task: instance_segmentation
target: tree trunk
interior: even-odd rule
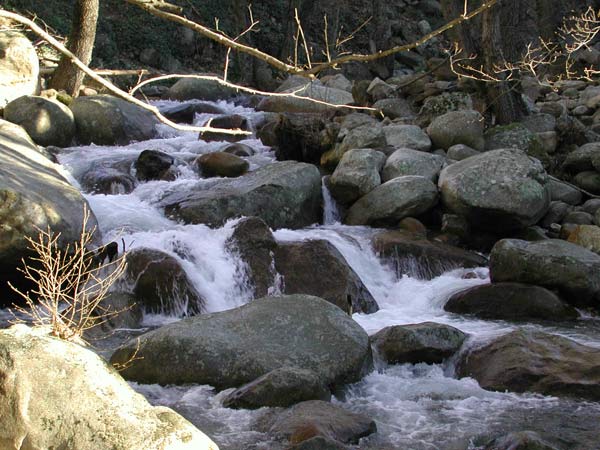
[[[72,27],[68,40],[67,48],[84,63],[87,65],[90,63],[95,39],[97,22],[99,10],[99,0],[76,0],[73,11]],[[76,96],[82,83],[85,74],[73,64],[69,58],[63,56],[60,61],[56,71],[50,82],[50,87],[59,90],[64,90],[71,95]]]

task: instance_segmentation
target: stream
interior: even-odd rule
[[[480,448],[489,438],[512,431],[533,430],[560,448],[588,450],[600,449],[600,404],[539,395],[492,392],[482,390],[474,379],[454,379],[454,360],[439,365],[409,364],[388,366],[376,360],[376,370],[335,397],[333,402],[353,411],[364,413],[377,421],[378,433],[362,440],[359,449],[463,450]],[[91,166],[120,161],[133,163],[142,150],[155,149],[172,155],[179,164],[179,176],[173,181],[153,181],[141,183],[129,194],[85,196],[97,218],[105,241],[124,240],[127,248],[148,247],[165,251],[179,260],[192,282],[206,301],[207,312],[223,311],[243,305],[252,299],[252,288],[243,275],[244,263],[224,246],[238,220],[230,220],[222,228],[212,229],[203,225],[184,225],[164,216],[161,201],[167,195],[205,182],[208,188],[213,181],[201,178],[185,164],[199,155],[221,149],[225,143],[198,141],[196,133],[175,131],[159,124],[160,138],[119,147],[90,146],[65,149],[59,157],[63,172],[74,185]],[[370,239],[377,229],[341,225],[335,204],[324,187],[324,224],[298,230],[281,229],[273,232],[279,242],[324,239],[336,247],[368,288],[381,308],[373,315],[354,314],[353,318],[371,335],[387,326],[432,321],[451,325],[471,335],[464,346],[477,346],[518,327],[526,327],[562,335],[591,346],[600,347],[600,324],[596,319],[586,318],[570,324],[530,323],[523,325],[500,321],[486,321],[444,312],[443,305],[450,295],[468,287],[490,282],[487,268],[475,269],[476,277],[464,279],[462,275],[474,269],[456,269],[429,281],[397,273],[381,261],[371,248]],[[230,390],[217,393],[207,385],[173,386],[130,384],[151,402],[173,408],[210,436],[222,450],[285,448],[254,428],[255,422],[270,411],[266,408],[253,411],[223,408],[221,400]],[[256,154],[247,158],[252,170],[275,161],[274,152],[252,137],[241,142],[254,148]],[[262,113],[226,102],[217,102],[229,114],[241,114],[256,122]],[[143,321],[145,329],[178,320],[176,316],[146,314]],[[196,115],[196,124],[203,124],[211,115]],[[156,106],[166,107],[177,102],[157,101]],[[186,305],[182,303],[178,316],[184,313]]]

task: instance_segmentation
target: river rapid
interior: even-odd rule
[[[362,440],[359,448],[366,449],[464,450],[479,448],[488,438],[513,431],[534,430],[562,449],[600,450],[600,404],[529,394],[504,393],[484,391],[473,378],[455,379],[453,359],[440,365],[410,364],[387,366],[376,359],[376,369],[361,381],[336,394],[333,402],[348,409],[366,414],[376,421],[379,433]],[[224,246],[233,231],[236,220],[229,221],[222,228],[212,229],[203,225],[183,225],[165,216],[160,201],[171,192],[184,190],[203,182],[210,186],[211,180],[202,178],[185,164],[199,155],[220,149],[225,143],[199,141],[196,133],[174,131],[160,124],[160,138],[119,147],[88,146],[67,148],[59,157],[63,173],[74,183],[91,167],[109,161],[134,161],[142,150],[155,149],[172,155],[179,163],[179,176],[173,181],[153,181],[141,183],[129,194],[103,195],[85,195],[98,220],[105,242],[124,239],[127,248],[148,247],[164,251],[178,259],[196,288],[205,299],[208,312],[222,311],[243,305],[252,299],[252,288],[244,275],[244,263]],[[487,268],[475,269],[475,277],[465,279],[461,276],[474,269],[456,269],[428,281],[411,276],[411,261],[405,261],[406,273],[397,273],[381,261],[371,248],[370,239],[376,229],[341,225],[335,204],[324,187],[325,206],[323,224],[297,230],[278,229],[273,233],[279,242],[324,239],[336,247],[368,288],[381,308],[373,315],[354,314],[353,318],[371,335],[386,326],[430,321],[449,324],[471,335],[464,347],[479,345],[521,326],[562,335],[592,346],[600,347],[600,323],[589,317],[566,325],[540,323],[521,325],[500,321],[485,321],[444,312],[443,305],[450,295],[468,287],[489,282]],[[277,449],[281,446],[256,429],[261,417],[272,412],[267,407],[254,411],[227,409],[220,402],[228,391],[217,393],[207,385],[171,386],[131,384],[151,402],[173,408],[210,436],[222,450],[247,449]],[[248,159],[252,170],[275,161],[275,153],[256,138],[242,141],[257,152]],[[144,318],[144,330],[123,331],[128,336],[178,319],[187,306],[182,304],[178,313],[172,316],[148,314]],[[262,114],[251,109],[219,101],[218,105],[228,113],[242,114],[255,122]],[[203,124],[211,115],[196,115],[196,124]],[[156,106],[167,107],[176,102],[159,101]]]

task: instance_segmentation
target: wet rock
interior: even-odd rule
[[[554,179],[549,179],[549,184],[551,199],[553,201],[560,201],[572,205],[579,205],[582,201],[582,193],[577,189],[567,184]]]
[[[133,290],[137,303],[145,308],[148,312],[169,314],[181,316],[197,314],[203,312],[205,301],[194,286],[177,259],[170,255],[161,251],[148,248],[138,248],[127,253],[127,263],[126,276],[133,285]]]
[[[460,161],[469,157],[474,156],[480,154],[480,152],[468,146],[461,144],[457,144],[448,148],[447,154],[447,158],[451,160]]]
[[[357,444],[360,439],[376,432],[377,428],[375,422],[364,415],[348,411],[340,407],[324,401],[315,400],[300,403],[279,414],[272,423],[265,427],[265,431],[287,440],[292,444],[298,444],[314,437],[319,436],[343,443]]]
[[[158,122],[152,113],[122,99],[108,95],[95,95],[97,96],[79,97],[74,100],[70,106],[74,116],[77,130],[76,137],[81,144],[114,145],[126,145],[133,141],[142,141],[150,139],[156,136],[155,126]]]
[[[32,96],[22,96],[6,105],[4,111],[4,119],[23,127],[31,137],[38,145],[47,146],[68,147],[75,134],[75,123],[73,114],[69,108],[60,102],[42,97]]]
[[[169,89],[164,96],[164,98],[173,100],[184,101],[195,99],[209,101],[227,100],[238,94],[237,90],[224,85],[215,80],[187,78],[182,78],[173,85]]]
[[[520,329],[505,335],[480,348],[471,350],[464,355],[457,368],[458,375],[462,377],[469,376],[475,378],[484,389],[497,391],[532,392],[548,395],[576,397],[596,401],[600,398],[600,350],[580,344],[563,337],[542,332]]]
[[[258,111],[304,113],[318,113],[325,112],[331,109],[332,107],[322,103],[313,102],[309,100],[297,97],[306,97],[334,105],[348,105],[354,102],[352,94],[344,90],[323,86],[319,81],[304,85],[302,88],[294,87],[284,92],[290,92],[295,91],[295,97],[267,97],[262,100],[257,107]]]
[[[211,103],[197,102],[192,103],[187,103],[179,104],[162,109],[161,112],[165,117],[174,122],[192,124],[194,121],[196,114],[223,114],[224,110]]]
[[[21,33],[9,31],[1,31],[0,36],[0,72],[2,76],[0,82],[0,109],[10,102],[22,96],[35,94],[38,89],[39,63],[35,49],[31,42]]]
[[[435,148],[441,148],[447,150],[452,146],[458,144],[463,144],[479,151],[484,150],[485,143],[483,135],[484,131],[484,119],[479,112],[472,110],[462,110],[449,112],[434,119],[428,127],[427,132]]]
[[[243,116],[236,114],[230,115],[223,115],[212,118],[207,121],[203,126],[209,126],[216,129],[233,130],[250,131],[250,126],[247,119]],[[206,142],[219,141],[236,142],[248,138],[249,136],[245,134],[234,134],[222,133],[215,131],[204,131],[199,134],[199,139]]]
[[[245,160],[232,154],[223,152],[214,152],[205,154],[197,158],[196,162],[202,174],[207,177],[219,176],[222,177],[237,177],[242,175],[248,171],[249,167],[249,163]]]
[[[564,170],[572,173],[576,173],[594,170],[594,167],[592,163],[592,158],[597,155],[600,155],[600,142],[593,143],[589,143],[581,146],[577,149],[568,154],[562,166]]]
[[[496,283],[487,285],[476,286],[452,295],[443,308],[447,311],[460,314],[471,314],[484,319],[501,320],[548,320],[557,321],[577,319],[579,315],[575,309],[561,300],[556,294],[542,287],[517,283]]]
[[[562,298],[569,303],[578,306],[600,306],[600,256],[577,245],[561,240],[553,239],[536,242],[529,242],[513,239],[503,239],[493,247],[490,257],[490,275],[493,282],[510,281],[537,285],[558,290]]]
[[[402,176],[382,184],[361,198],[351,206],[344,221],[350,225],[372,225],[376,226],[396,223],[404,217],[417,216],[428,211],[437,203],[438,195],[436,187],[431,181],[419,176]]]
[[[383,168],[382,177],[384,182],[403,176],[410,175],[414,175],[421,176],[435,182],[445,162],[445,158],[441,156],[418,151],[406,148],[400,148],[389,156]]]
[[[311,370],[330,388],[357,381],[371,365],[371,352],[367,336],[363,329],[345,313],[325,300],[303,295],[259,298],[237,309],[187,318],[144,334],[120,347],[112,356],[111,362],[122,363],[130,360],[136,349],[138,358],[120,373],[127,379],[144,383],[175,384],[209,384],[219,389],[241,386],[275,369],[288,366]]]
[[[523,228],[534,224],[543,217],[548,209],[550,201],[550,194],[545,171],[539,162],[531,159],[519,150],[502,149],[487,152],[471,157],[448,166],[442,170],[438,183],[443,204],[449,211],[464,216],[475,227],[487,230],[504,232],[508,230]]]
[[[322,116],[318,114],[285,113],[277,115],[259,129],[258,136],[264,144],[276,147],[276,155],[278,160],[291,160],[318,164],[323,153],[329,146],[324,140],[324,135],[327,135],[326,122]]]
[[[483,257],[476,254],[441,242],[431,241],[422,235],[398,230],[394,231],[384,231],[377,234],[373,239],[373,247],[377,253],[385,259],[388,264],[392,265],[399,277],[405,274],[422,279],[431,279],[453,269],[464,267],[481,267],[487,265],[487,260]]]
[[[150,405],[144,397],[136,393],[101,357],[79,345],[45,335],[44,331],[28,328],[24,324],[0,331],[0,376],[3,388],[0,392],[0,443],[4,449],[23,448],[20,442],[31,448],[68,448],[86,450],[143,449],[154,450],[196,449],[217,450],[217,446],[204,434],[170,408]]]
[[[277,271],[283,278],[283,290],[285,294],[304,294],[316,296],[326,300],[348,313],[358,312],[363,313],[375,313],[379,308],[374,298],[358,276],[348,264],[340,252],[330,243],[324,240],[311,240],[302,242],[282,243],[275,249],[275,267]]]
[[[107,294],[100,304],[100,306],[106,309],[109,314],[105,323],[101,325],[102,329],[106,331],[113,331],[117,328],[140,328],[143,318],[143,307],[137,303],[134,295],[126,292],[113,291]]]
[[[0,120],[0,224],[0,285],[3,289],[8,280],[18,287],[29,289],[30,285],[24,285],[23,275],[15,269],[22,266],[22,259],[30,256],[29,246],[26,237],[37,239],[40,229],[45,230],[49,227],[61,236],[59,243],[61,247],[69,243],[79,240],[82,228],[83,211],[87,204],[80,192],[58,173],[54,164],[40,153],[37,147],[22,128],[14,124]],[[0,301],[0,306],[10,306],[15,299],[5,295]],[[98,224],[92,212],[88,225],[90,229]]]
[[[247,266],[248,273],[247,274],[254,287],[254,297],[259,298],[267,295],[270,287],[274,285],[276,274],[274,263],[274,251],[277,247],[277,243],[271,231],[266,223],[257,217],[251,217],[240,220],[236,226],[232,234],[227,243],[228,248],[232,251],[236,251]]]
[[[244,216],[252,216],[261,217],[271,228],[300,228],[321,221],[321,177],[317,168],[309,164],[286,161],[272,164],[262,167],[241,177],[229,180],[223,180],[208,190],[201,185],[186,192],[176,192],[165,197],[162,202],[168,214],[182,220],[186,223],[203,223],[213,226],[221,226],[227,219]]]
[[[430,322],[423,323],[385,327],[371,337],[372,344],[381,357],[389,364],[420,363],[436,364],[451,356],[459,350],[467,336],[465,333],[451,326]]]
[[[239,143],[235,143],[228,145],[220,151],[224,153],[232,154],[239,157],[247,157],[251,156],[255,154],[255,152],[253,148],[245,144]]]
[[[89,171],[82,176],[81,183],[83,190],[90,193],[112,195],[127,194],[132,192],[136,185],[136,181],[134,177],[130,175],[113,168],[102,166],[96,167],[92,166]]]
[[[330,179],[330,190],[333,197],[339,202],[343,204],[350,204],[371,191],[381,184],[380,172],[387,157],[381,152],[369,149],[352,149],[344,154]]]
[[[522,431],[508,434],[494,439],[485,445],[484,450],[558,450],[557,448],[546,442],[536,433],[531,431]]]
[[[330,401],[331,393],[329,389],[318,377],[313,371],[289,367],[281,367],[266,374],[249,383],[242,386],[227,395],[223,400],[223,406],[230,408],[256,409],[263,407],[287,407],[304,401],[315,400]]]
[[[159,180],[164,179],[174,162],[174,158],[170,154],[155,150],[145,150],[140,153],[135,163],[136,173],[137,178],[141,181]]]
[[[398,148],[406,148],[428,152],[431,148],[431,140],[427,134],[417,126],[413,125],[390,125],[382,127],[385,136],[386,144]]]

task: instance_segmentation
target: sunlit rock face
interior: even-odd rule
[[[169,408],[151,406],[144,397],[137,393],[110,367],[96,354],[78,345],[48,336],[43,329],[33,330],[22,324],[0,332],[0,448],[8,450],[31,448],[69,448],[83,450],[125,450],[134,449],[163,450],[219,450],[215,443],[190,423]]]
[[[73,186],[57,171],[58,167],[40,153],[25,131],[20,127],[5,121],[0,121],[0,224],[0,285],[4,288],[7,281],[19,284],[22,276],[15,269],[21,266],[21,259],[28,256],[26,237],[37,238],[40,229],[45,230],[49,227],[55,232],[60,232],[62,242],[72,242],[79,238],[82,228],[85,200],[79,191]],[[88,225],[95,226],[96,220],[92,217]],[[11,303],[8,299],[2,298],[0,305],[5,301]]]
[[[37,56],[34,47],[26,37],[19,33],[7,31],[5,32],[0,32],[0,108],[2,108],[11,101],[24,95],[30,95],[36,93],[38,86],[39,64]]]

